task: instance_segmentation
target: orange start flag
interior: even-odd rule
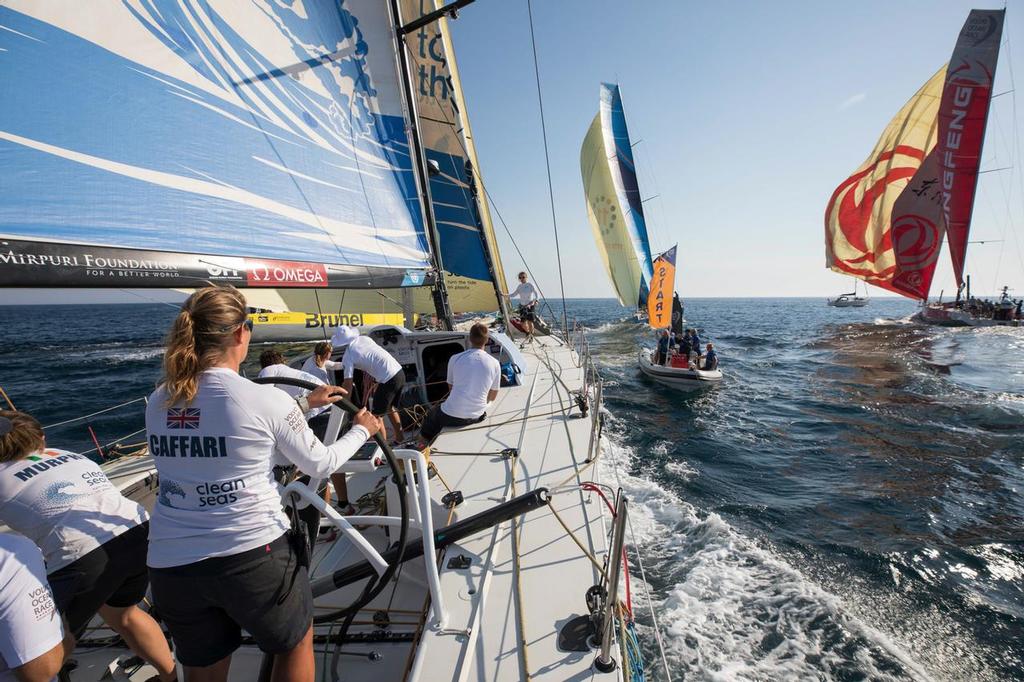
[[[653,264],[653,277],[647,302],[648,320],[651,327],[657,329],[669,327],[672,319],[673,297],[675,276],[676,246],[673,247],[656,258]]]

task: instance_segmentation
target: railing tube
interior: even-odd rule
[[[608,573],[607,596],[602,624],[602,633],[600,653],[594,662],[594,667],[599,671],[605,673],[615,670],[616,662],[611,653],[615,630],[615,618],[618,601],[618,590],[622,558],[626,517],[626,505],[627,501],[624,495],[620,492],[616,505],[615,524],[613,528],[613,535],[608,562]]]

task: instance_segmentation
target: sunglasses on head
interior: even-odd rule
[[[253,322],[250,318],[246,318],[243,322],[237,324],[224,326],[218,329],[218,333],[230,333],[244,326],[249,332],[253,332]]]

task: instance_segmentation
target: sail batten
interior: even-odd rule
[[[621,305],[645,311],[653,275],[652,257],[634,165],[630,141],[618,86],[601,84],[600,111],[593,120],[582,145],[580,162],[589,219],[602,260]]]
[[[37,3],[15,0],[0,7],[0,43],[5,58],[0,62],[0,160],[6,172],[0,191],[0,234],[5,238],[0,286],[192,286],[209,273],[204,262],[226,261],[238,274],[231,282],[243,286],[300,286],[248,275],[266,263],[301,265],[288,278],[303,270],[317,274],[311,286],[414,286],[423,282],[430,260],[409,151],[391,21],[386,6],[374,0],[312,0],[296,5],[142,0],[130,3]],[[151,264],[152,268],[107,269],[69,266],[97,259]]]

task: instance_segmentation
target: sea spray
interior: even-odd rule
[[[715,680],[807,678],[876,679],[930,679],[927,674],[896,641],[848,612],[840,599],[824,590],[766,549],[736,531],[716,513],[702,515],[691,505],[652,481],[629,474],[641,457],[622,441],[623,424],[608,414],[608,426],[601,444],[600,474],[603,482],[620,486],[630,501],[631,534],[626,538],[645,559],[649,585],[640,584],[634,595],[634,610],[646,636],[644,641],[649,670],[655,670],[659,659],[643,592],[649,589],[665,638],[664,642],[674,678]]]

